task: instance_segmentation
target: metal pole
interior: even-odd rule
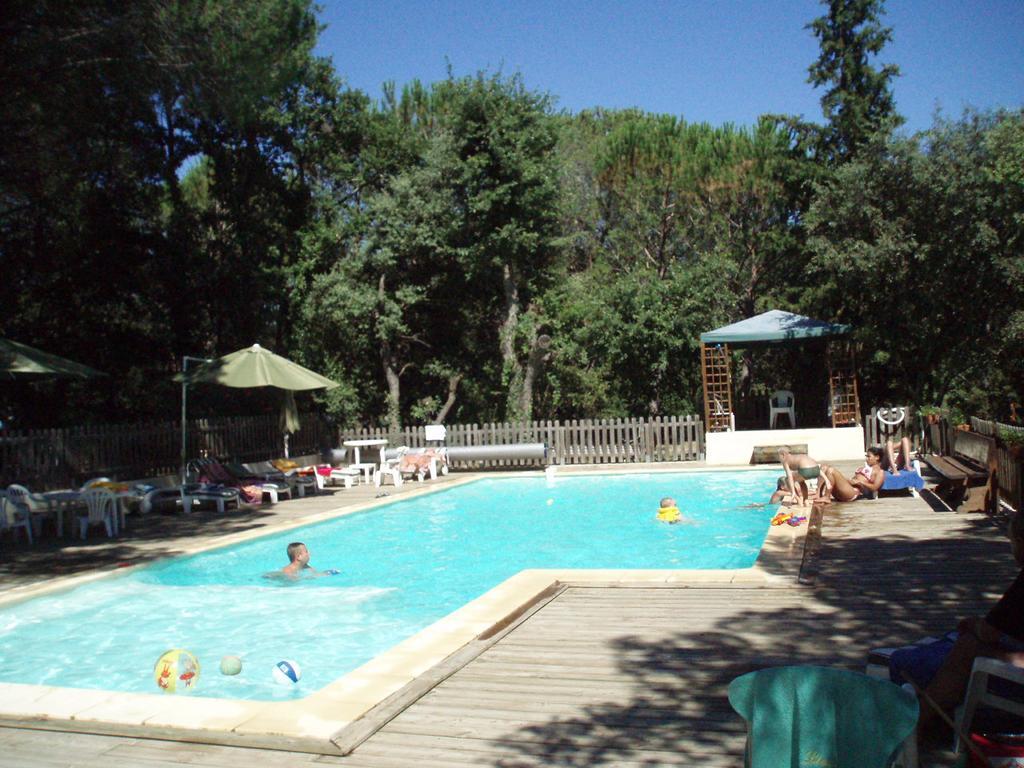
[[[182,373],[183,377],[182,384],[181,428],[181,440],[180,463],[181,481],[183,485],[186,481],[187,449],[186,427],[187,407],[187,382],[186,375],[189,361],[205,363],[213,362],[212,359],[189,356],[183,356],[182,361]]]

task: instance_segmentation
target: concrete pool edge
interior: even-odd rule
[[[726,570],[673,570],[541,569],[521,571],[465,605],[309,696],[289,702],[246,701],[143,693],[125,693],[9,683],[0,684],[0,725],[332,754],[345,754],[340,736],[380,704],[459,651],[504,624],[559,584],[624,584],[676,586],[726,584],[750,585],[797,582],[807,530],[807,526],[770,526],[755,564],[751,568]],[[220,537],[185,554],[213,549],[244,539],[262,536],[397,501],[393,499],[313,516],[257,531]],[[122,569],[63,580],[64,585],[44,590],[50,592],[130,570]],[[479,479],[479,475],[458,480],[459,485]]]

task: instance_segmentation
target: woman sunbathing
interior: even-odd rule
[[[877,447],[870,447],[865,454],[865,465],[857,469],[852,478],[847,478],[836,468],[829,465],[823,465],[822,472],[831,486],[831,495],[833,499],[843,502],[853,501],[862,498],[873,498],[884,482],[885,473],[881,466],[882,457],[884,453],[882,449]]]

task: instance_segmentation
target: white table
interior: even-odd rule
[[[81,491],[69,489],[33,494],[33,499],[38,503],[45,504],[45,512],[54,515],[58,537],[63,537],[64,531],[64,518],[67,513],[69,519],[69,523],[73,523],[74,514],[85,508],[81,498]],[[113,523],[113,531],[115,535],[126,529],[126,520],[127,508],[130,501],[139,497],[138,492],[132,489],[114,491],[106,488],[115,497],[115,511]],[[36,512],[44,511],[37,508]]]
[[[374,471],[379,464],[375,462],[361,462],[360,449],[364,447],[378,447],[380,452],[380,463],[383,464],[385,460],[385,447],[389,441],[385,439],[360,439],[343,441],[343,446],[354,448],[355,460],[350,466],[363,472],[365,483],[370,484]]]

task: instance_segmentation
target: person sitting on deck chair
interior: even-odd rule
[[[948,714],[963,700],[975,657],[991,657],[1024,667],[1024,513],[1018,512],[1010,520],[1008,534],[1014,561],[1023,568],[997,603],[984,617],[976,616],[960,620],[956,631],[933,643],[908,647],[894,652],[890,659],[890,677],[894,682],[902,683],[909,679],[921,690],[918,733],[927,738],[934,735],[941,719],[937,708]]]
[[[807,496],[801,496],[798,492],[795,479],[797,475],[804,481],[812,479],[817,479],[825,485],[827,491],[831,482],[821,472],[821,468],[818,462],[805,453],[793,453],[787,448],[783,447],[778,451],[781,462],[786,473],[786,481],[787,489],[793,498],[797,500],[799,506],[807,506]],[[821,488],[818,493],[821,495]]]

